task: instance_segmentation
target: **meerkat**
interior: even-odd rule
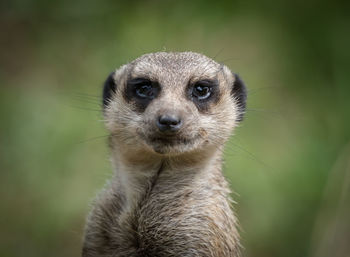
[[[222,156],[224,144],[228,139],[234,127],[242,120],[246,103],[246,89],[240,78],[226,67],[203,55],[191,52],[158,52],[144,55],[118,69],[107,78],[103,91],[103,111],[106,127],[110,134],[109,143],[114,175],[105,188],[96,199],[87,220],[82,253],[82,257],[210,257],[240,257],[240,246],[237,228],[237,220],[232,209],[229,186],[222,173]]]

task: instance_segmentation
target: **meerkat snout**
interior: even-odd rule
[[[157,126],[160,132],[166,133],[170,132],[171,133],[176,132],[180,129],[182,125],[182,118],[176,115],[160,115],[157,120]]]

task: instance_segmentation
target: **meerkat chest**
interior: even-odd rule
[[[230,207],[225,198],[216,192],[211,192],[210,187],[208,186],[197,191],[193,186],[183,185],[178,185],[177,190],[173,187],[169,187],[155,186],[150,194],[139,203],[139,204],[121,225],[122,235],[125,237],[123,241],[132,238],[134,247],[141,256],[232,256],[229,253],[234,251],[236,233],[232,233],[235,221],[226,215],[231,212]],[[125,233],[125,229],[133,231],[131,236]],[[214,248],[217,252],[216,255],[211,255]],[[191,255],[191,253],[197,253],[197,255]]]

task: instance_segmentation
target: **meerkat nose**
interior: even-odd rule
[[[182,121],[180,117],[173,115],[160,115],[157,120],[157,125],[158,129],[162,132],[174,132],[178,131],[181,127],[182,125]]]

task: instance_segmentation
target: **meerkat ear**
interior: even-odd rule
[[[114,79],[115,73],[116,72],[112,72],[108,77],[104,83],[103,90],[103,108],[105,108],[108,106],[110,99],[111,101],[112,94],[116,92],[116,88],[117,86]]]
[[[234,78],[234,84],[233,82],[232,92],[231,92],[238,106],[239,114],[237,118],[237,121],[242,121],[245,111],[246,107],[247,91],[245,86],[243,82],[237,74],[233,74]]]

